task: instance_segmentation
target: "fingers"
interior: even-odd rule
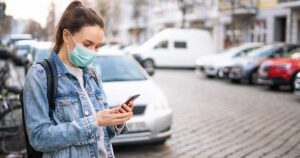
[[[130,106],[130,102],[128,105],[124,104],[121,106],[122,108],[123,109],[127,112],[132,112],[132,108]]]
[[[127,111],[122,107],[120,107],[119,110],[121,113],[126,113]]]
[[[133,101],[130,101],[128,105],[127,106],[131,108],[132,110],[134,106]]]

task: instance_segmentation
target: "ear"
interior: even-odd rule
[[[69,36],[69,31],[66,29],[64,29],[62,35],[63,33],[63,39],[64,43],[68,43],[69,42],[70,34]]]

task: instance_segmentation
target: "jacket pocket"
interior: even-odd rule
[[[95,100],[96,98],[97,105],[94,105],[94,107],[97,112],[102,110],[105,109],[105,104],[104,106],[105,103],[103,97],[102,98],[101,94],[95,94]]]
[[[56,105],[57,111],[62,120],[66,122],[70,122],[78,118],[80,118],[81,110],[82,112],[79,100],[74,97],[64,96],[66,97],[63,97],[56,99]]]

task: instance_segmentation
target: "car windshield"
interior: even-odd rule
[[[146,77],[133,61],[132,61],[126,56],[98,56],[94,61],[92,65],[93,65],[97,72],[100,72],[102,79],[103,82],[125,81],[129,81],[146,80]]]
[[[49,53],[49,49],[37,49],[35,54],[34,61],[38,61],[42,59],[47,58]]]
[[[256,49],[250,52],[249,52],[247,56],[257,58],[265,58],[270,56],[277,48],[276,46],[272,45],[268,45],[261,48],[257,49]]]
[[[292,50],[286,57],[297,59],[300,59],[300,47],[297,48]]]

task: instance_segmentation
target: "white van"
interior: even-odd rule
[[[147,41],[134,50],[133,55],[146,69],[149,73],[148,69],[152,66],[160,67],[181,67],[194,68],[196,59],[201,56],[204,55],[216,53],[216,49],[210,34],[208,31],[204,30],[192,29],[187,29],[169,28],[163,30]]]

